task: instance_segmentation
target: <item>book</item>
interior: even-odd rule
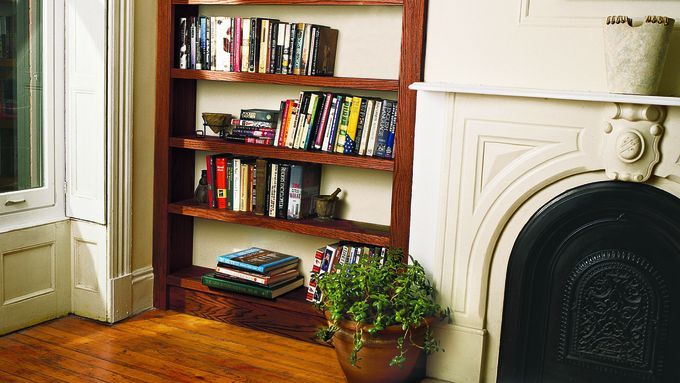
[[[239,193],[234,197],[239,199],[239,210],[243,212],[249,211],[248,207],[250,198],[249,195],[249,184],[248,165],[242,161],[240,166],[240,186]],[[235,171],[239,170],[239,169],[235,169]]]
[[[291,39],[291,29],[292,23],[286,23],[288,24],[283,24],[285,28],[284,32],[283,43],[283,47],[281,57],[281,74],[289,74],[288,70],[290,63]]]
[[[321,264],[325,250],[325,246],[316,250],[315,255],[314,261],[311,272],[315,274],[319,274]],[[310,302],[314,302],[317,294],[317,284],[316,280],[312,279],[309,283],[307,292],[306,296],[306,300]]]
[[[314,196],[319,195],[320,190],[321,166],[308,164],[303,165],[293,164],[290,170],[288,208],[287,219],[300,219],[305,218],[313,214],[314,210],[313,201]]]
[[[318,47],[314,51],[313,63],[314,63],[312,75],[321,76],[333,76],[336,58],[338,34],[338,30],[326,27],[319,29],[318,34],[317,43]]]
[[[307,75],[307,70],[309,63],[309,54],[311,42],[311,24],[305,24],[304,27],[304,32],[303,30],[304,35],[302,43],[301,61],[300,68],[300,75]]]
[[[369,136],[369,140],[367,144],[366,155],[369,156],[373,156],[374,154],[378,133],[380,121],[380,117],[382,113],[382,109],[383,101],[380,100],[375,102],[374,110],[371,121],[371,126]]]
[[[288,65],[287,74],[295,74],[293,73],[295,58],[295,47],[297,35],[296,36],[297,27],[297,23],[290,23],[289,30],[289,40],[288,45],[289,43]]]
[[[206,20],[205,16],[200,16],[198,19],[198,31],[196,61],[196,67],[195,69],[199,70],[206,69],[203,67],[206,45]]]
[[[269,39],[268,44],[268,60],[267,73],[273,74],[276,73],[277,52],[279,25],[278,21],[273,21],[270,25]]]
[[[365,97],[361,103],[357,125],[356,135],[356,139],[354,147],[354,154],[359,154],[362,143],[362,139],[364,138],[364,129],[368,105],[368,101]]]
[[[249,118],[248,120],[244,119],[231,119],[230,123],[231,125],[235,125],[249,127],[267,128],[271,128],[275,127],[275,123],[270,121],[250,120]]]
[[[375,100],[367,100],[366,112],[364,116],[364,119],[362,123],[362,136],[359,150],[358,155],[366,155],[366,151],[368,144],[373,113],[374,108],[375,104]]]
[[[302,69],[302,55],[304,39],[305,25],[304,23],[298,23],[296,27],[295,36],[294,52],[293,69],[293,75],[300,75],[303,73]]]
[[[321,150],[326,134],[326,127],[330,110],[331,104],[334,99],[332,92],[325,95],[324,101],[315,135],[315,139],[313,148],[317,150]]]
[[[338,109],[338,100],[342,100],[342,96],[334,96],[332,98],[327,120],[324,135],[323,142],[320,150],[328,152],[329,150],[331,140],[331,136],[336,118],[336,112]]]
[[[262,20],[261,18],[251,18],[251,26],[249,50],[248,72],[256,73],[259,65],[259,50],[258,46],[260,37],[260,32]]]
[[[260,29],[259,50],[258,73],[267,73],[268,69],[268,64],[269,54],[268,48],[270,41],[270,37],[269,33],[271,20],[267,19],[262,19]]]
[[[217,207],[215,195],[214,190],[214,160],[212,155],[206,155],[206,163],[208,190],[208,205],[213,208]]]
[[[237,267],[241,269],[253,271],[262,274],[267,273],[275,268],[290,264],[299,262],[299,258],[297,257],[255,247],[252,247],[247,249],[227,254],[222,255],[217,258],[218,263],[224,264]]]
[[[292,106],[289,117],[287,122],[286,133],[286,137],[284,147],[292,148],[294,144],[294,140],[296,135],[296,122],[298,118],[299,111],[300,105],[299,100],[294,100]]]
[[[269,138],[273,139],[275,135],[275,131],[271,129],[263,128],[241,127],[234,127],[232,130],[232,135],[250,137],[254,137]]]
[[[241,159],[235,157],[232,162],[233,172],[233,184],[232,188],[233,206],[232,206],[234,211],[241,211],[241,201],[240,197],[241,193]]]
[[[278,163],[272,163],[271,168],[269,174],[269,189],[268,208],[267,215],[275,219],[277,210],[277,203],[278,181]]]
[[[189,32],[190,36],[189,57],[188,69],[196,69],[196,56],[197,36],[196,21],[196,17],[192,16],[189,19]]]
[[[386,143],[385,156],[383,157],[390,159],[394,158],[394,149],[397,121],[397,103],[395,103],[392,110],[388,132]]]
[[[215,182],[217,201],[217,208],[222,209],[227,209],[227,163],[228,159],[224,156],[216,156],[215,161],[215,171],[216,177]]]
[[[212,60],[212,50],[213,46],[212,41],[213,37],[212,34],[214,33],[212,28],[213,22],[213,17],[206,17],[206,36],[205,61],[204,65],[206,70],[215,70],[214,62]]]
[[[278,170],[278,175],[276,205],[277,203],[276,212],[276,218],[287,218],[288,205],[289,195],[289,190],[290,174],[291,164],[280,164]]]
[[[227,178],[226,183],[227,191],[226,195],[227,203],[227,210],[234,210],[234,160],[230,158],[227,162]]]
[[[313,127],[315,123],[315,120],[319,106],[320,98],[323,96],[315,92],[310,94],[310,99],[306,115],[306,119],[304,123],[304,127],[301,136],[300,149],[307,150],[310,144]]]
[[[282,101],[282,112],[279,119],[277,127],[276,135],[274,143],[274,146],[284,146],[287,129],[287,124],[291,114],[292,100]]]
[[[214,272],[202,275],[202,284],[211,288],[233,292],[269,299],[273,299],[288,292],[292,291],[304,284],[304,277],[300,276],[292,281],[268,287],[264,287],[254,286],[244,283],[216,278]]]
[[[188,69],[188,50],[187,37],[189,33],[187,26],[187,18],[185,17],[180,18],[178,33],[179,32],[178,40],[179,44],[179,58],[178,65],[179,69]]]
[[[250,282],[260,285],[269,286],[294,279],[299,275],[299,271],[295,268],[286,270],[282,272],[272,275],[264,275],[252,272],[244,271],[227,267],[223,267],[218,265],[215,270],[217,277],[225,276],[229,278],[232,278]],[[297,267],[297,265],[293,265],[292,266]]]
[[[267,175],[268,159],[258,158],[256,161],[256,196],[255,201],[254,214],[259,215],[265,215],[265,201],[267,194]]]
[[[386,151],[387,140],[389,133],[390,125],[391,121],[392,111],[395,105],[395,101],[388,101],[390,100],[384,102],[380,118],[378,131],[376,141],[374,153],[373,155],[377,157],[385,157]]]
[[[350,111],[353,97],[344,97],[337,130],[337,136],[334,148],[334,152],[339,153],[343,153],[346,137],[347,128],[349,124]]]
[[[233,66],[232,71],[237,72],[241,72],[241,62],[242,54],[241,50],[242,44],[242,18],[238,17],[233,18],[234,23],[233,34],[232,41],[233,39],[233,48],[232,52],[233,62]]]
[[[242,32],[241,41],[241,66],[240,68],[241,72],[249,72],[250,50],[250,44],[251,22],[251,18],[243,18],[241,21],[241,28]]]
[[[278,118],[279,112],[278,110],[258,109],[242,109],[240,115],[240,120],[251,120],[265,122],[269,122],[274,123]]]
[[[343,150],[344,154],[350,154],[354,153],[356,142],[357,129],[362,100],[361,98],[353,96],[345,136],[345,140]]]

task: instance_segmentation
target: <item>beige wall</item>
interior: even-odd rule
[[[634,0],[629,1],[595,0],[574,1],[568,0],[430,0],[428,22],[425,81],[448,82],[476,85],[491,85],[546,89],[594,91],[606,91],[606,78],[602,45],[601,18],[608,15],[626,15],[631,16],[662,15],[674,17],[677,21],[659,94],[680,95],[680,32],[680,3],[674,1]]]
[[[137,270],[151,265],[152,261],[153,175],[153,166],[155,109],[156,37],[156,0],[135,1],[134,53],[133,157],[132,252],[132,269]]]

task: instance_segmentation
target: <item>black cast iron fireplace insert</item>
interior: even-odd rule
[[[519,235],[511,254],[507,274],[499,359],[498,383],[558,382],[628,383],[639,382],[680,382],[680,199],[662,190],[643,184],[616,182],[600,182],[575,188],[554,199],[535,214]]]

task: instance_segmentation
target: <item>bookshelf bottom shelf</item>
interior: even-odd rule
[[[176,272],[168,276],[168,309],[256,330],[275,334],[312,343],[323,344],[316,339],[315,334],[318,328],[326,324],[326,319],[305,299],[307,288],[301,287],[274,300],[270,300],[211,289],[201,284],[201,276],[212,269],[196,266],[192,266]]]

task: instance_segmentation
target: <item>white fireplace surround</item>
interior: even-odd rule
[[[496,382],[506,271],[512,247],[521,230],[535,212],[553,198],[572,188],[589,183],[611,179],[648,183],[680,197],[680,98],[634,96],[579,92],[557,92],[522,89],[478,87],[452,84],[419,83],[412,86],[418,93],[413,189],[410,253],[424,265],[434,280],[441,302],[452,309],[453,324],[438,325],[438,333],[446,352],[429,357],[428,376],[459,383]]]

